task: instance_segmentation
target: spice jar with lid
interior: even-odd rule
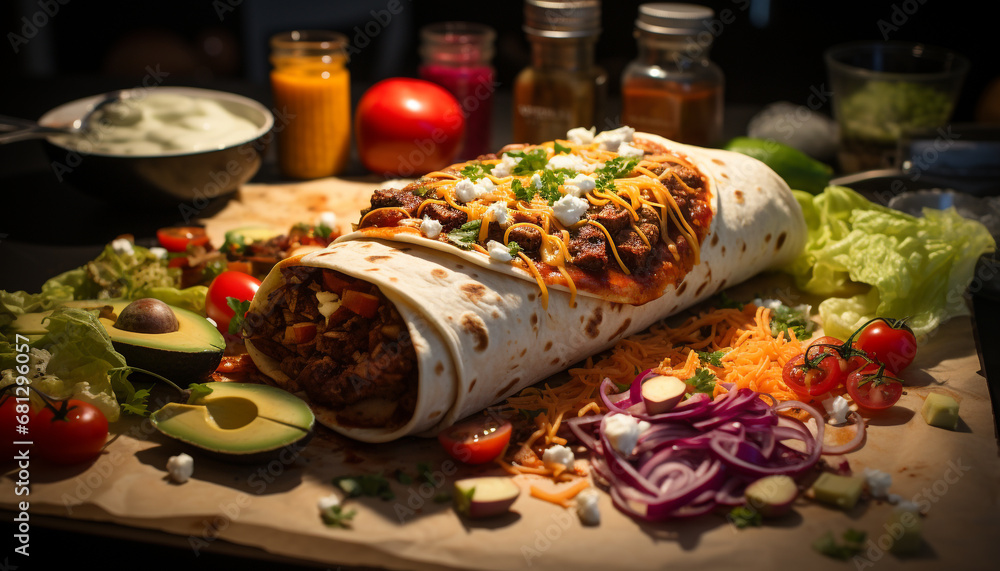
[[[654,133],[679,142],[702,146],[717,144],[722,135],[724,76],[720,68],[709,59],[709,51],[714,38],[709,25],[714,15],[712,8],[691,4],[669,3],[640,4],[635,31],[638,47],[638,57],[627,65],[622,77],[622,122],[640,131]]]
[[[466,138],[457,160],[469,160],[491,151],[492,100],[495,89],[493,63],[495,31],[487,25],[468,22],[441,22],[424,26],[421,30],[421,48],[422,64],[419,69],[420,78],[439,84],[455,96],[462,108],[466,121]]]
[[[336,32],[317,30],[298,30],[275,35],[270,39],[272,71],[270,75],[274,104],[280,115],[288,119],[285,123],[275,126],[278,140],[279,167],[283,175],[293,178],[309,179],[340,174],[346,166],[350,151],[350,81],[347,66],[347,37]]]
[[[601,7],[599,0],[526,0],[524,7],[524,30],[531,44],[532,54],[531,64],[517,76],[514,86],[513,139],[522,143],[538,143],[565,137],[568,130],[575,127],[590,127],[602,122],[606,100],[607,75],[604,70],[595,64],[595,45],[601,31],[600,22]]]

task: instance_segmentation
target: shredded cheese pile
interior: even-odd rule
[[[499,177],[487,173],[483,178],[489,179],[496,187],[489,200],[476,199],[462,204],[456,197],[456,185],[463,177],[452,172],[436,171],[424,176],[418,183],[430,191],[416,213],[415,219],[421,219],[425,207],[430,204],[446,205],[467,214],[467,222],[481,221],[477,242],[485,241],[490,224],[495,219],[488,206],[498,199],[506,202],[507,208],[539,216],[541,223],[522,222],[513,225],[506,230],[503,240],[504,246],[509,246],[510,230],[515,227],[534,227],[541,233],[540,260],[560,272],[571,295],[570,306],[575,306],[576,285],[564,266],[572,260],[569,251],[570,232],[588,224],[598,227],[605,235],[614,257],[621,271],[626,274],[631,273],[622,260],[612,237],[607,229],[597,221],[584,218],[577,223],[567,226],[561,223],[546,200],[536,195],[528,201],[518,200],[512,188],[515,179],[525,188],[530,188],[532,173]],[[692,249],[694,265],[700,260],[700,241],[695,229],[687,222],[665,183],[671,176],[690,193],[697,192],[688,186],[670,168],[657,175],[651,170],[668,163],[695,169],[685,158],[671,154],[644,156],[629,176],[614,180],[615,193],[597,188],[586,193],[585,198],[591,205],[600,206],[613,202],[629,212],[633,228],[648,246],[653,246],[638,227],[639,211],[644,205],[652,208],[658,217],[661,239],[678,262],[678,250],[668,231],[671,223],[676,227]],[[578,145],[563,141],[570,152],[594,164],[605,163],[620,155],[599,148],[597,143]],[[521,266],[534,276],[541,291],[542,306],[547,308],[548,294],[544,278],[533,260],[521,253],[511,262]],[[556,155],[554,141],[523,150],[546,149],[547,160]],[[396,206],[371,210],[360,222],[378,210],[399,210],[409,217],[405,210]],[[478,242],[470,245],[473,250],[490,255]],[[480,161],[485,165],[501,163],[499,159]],[[566,195],[565,185],[559,185],[559,193]]]
[[[781,378],[782,369],[789,360],[802,353],[803,347],[793,334],[787,339],[784,332],[773,338],[770,327],[771,309],[747,303],[743,309],[711,309],[688,319],[679,326],[672,328],[661,322],[642,333],[620,341],[597,361],[589,357],[584,367],[569,370],[570,380],[560,385],[528,388],[508,400],[505,407],[533,416],[536,429],[522,444],[512,463],[503,465],[511,474],[530,473],[559,477],[542,464],[533,449],[567,443],[558,433],[563,420],[570,417],[603,412],[598,388],[606,377],[621,386],[629,385],[639,372],[652,368],[658,373],[686,379],[693,377],[698,368],[709,368],[717,377],[714,396],[728,392],[724,384],[731,383],[733,388],[747,388],[770,395],[780,401],[797,399],[796,395],[787,388]],[[696,351],[709,352],[726,351],[719,367],[703,362]]]

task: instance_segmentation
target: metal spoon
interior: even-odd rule
[[[108,93],[82,117],[73,121],[70,126],[45,126],[33,121],[0,115],[0,144],[25,140],[41,138],[56,134],[76,136],[86,134],[90,129],[96,113],[112,104],[128,101],[130,94],[128,90],[117,90]],[[122,122],[138,120],[140,112],[132,105],[119,105],[114,108],[119,114],[117,122]]]

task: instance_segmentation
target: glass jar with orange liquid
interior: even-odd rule
[[[643,132],[658,134],[674,141],[701,146],[710,146],[722,142],[724,75],[720,68],[709,59],[709,50],[714,39],[711,23],[714,13],[711,8],[691,4],[655,3],[640,5],[635,34],[638,45],[638,56],[624,70],[622,78],[622,123]]]
[[[274,104],[278,116],[288,118],[283,124],[276,124],[279,165],[282,174],[292,178],[309,179],[335,175],[343,171],[349,158],[351,134],[350,101],[350,80],[347,68],[347,38],[340,33],[318,30],[289,31],[273,36],[270,41],[271,81]]]

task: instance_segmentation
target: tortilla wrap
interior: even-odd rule
[[[407,435],[432,435],[460,419],[481,410],[665,318],[769,268],[788,263],[801,251],[807,236],[802,212],[785,182],[762,162],[738,153],[687,146],[656,138],[660,143],[687,155],[708,179],[713,219],[701,248],[701,260],[677,286],[671,285],[657,298],[643,305],[618,304],[580,291],[574,308],[564,287],[551,286],[547,309],[542,306],[539,286],[531,274],[506,263],[491,262],[487,256],[409,233],[396,234],[391,241],[354,232],[325,249],[283,261],[266,277],[249,310],[260,311],[269,293],[281,284],[281,267],[294,264],[334,270],[375,284],[404,317],[417,355],[419,376],[416,407],[410,420],[401,426],[358,428],[339,422],[336,410],[316,406],[319,422],[351,438],[368,442],[385,442]],[[279,385],[295,391],[294,382],[279,369],[277,362],[247,342],[247,348],[258,367]]]

